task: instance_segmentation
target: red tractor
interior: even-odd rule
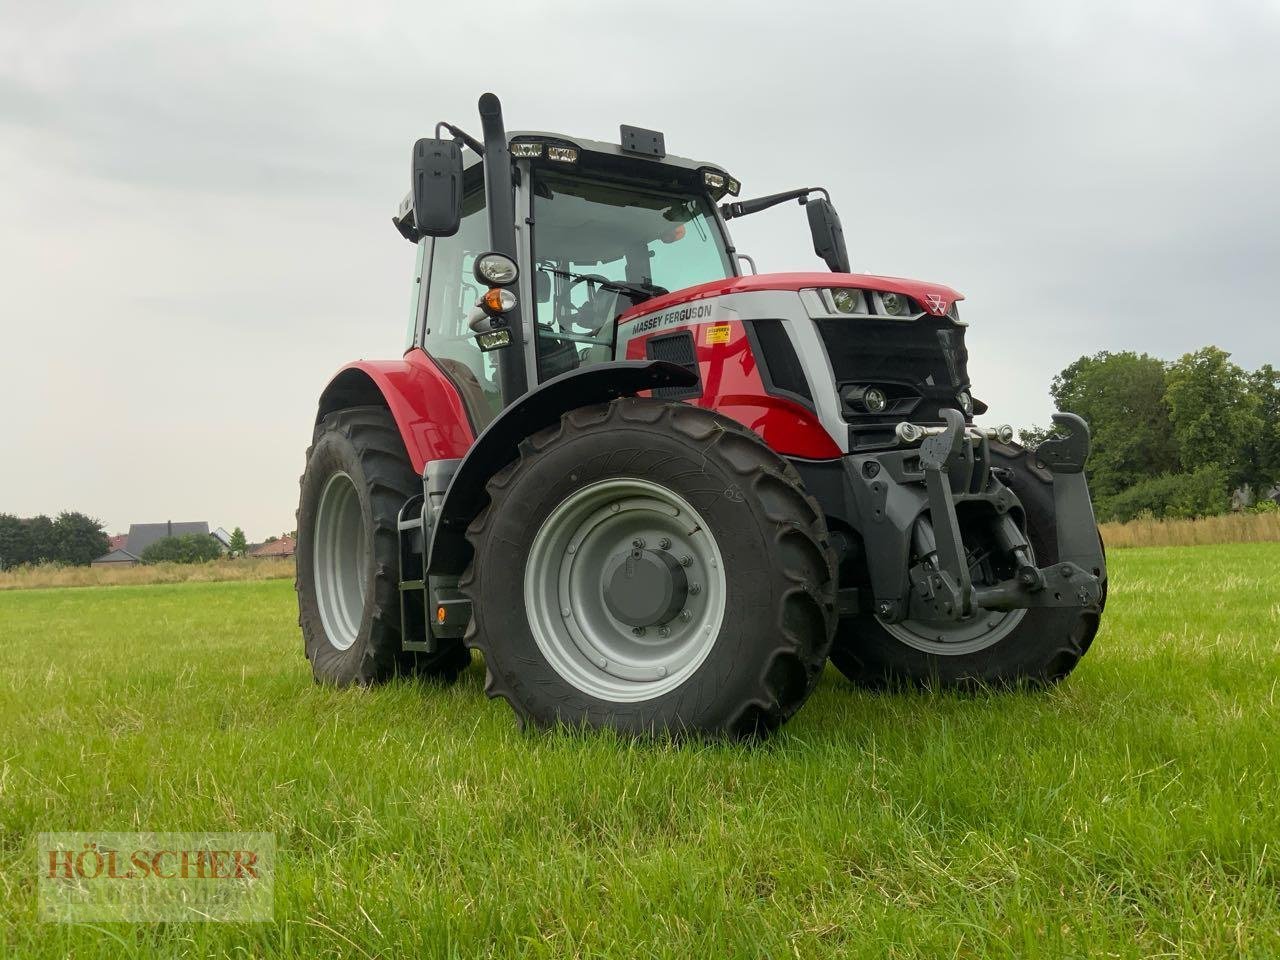
[[[1011,429],[973,424],[987,407],[971,395],[958,292],[939,284],[851,273],[839,220],[825,190],[811,187],[739,202],[739,183],[723,167],[667,155],[662,133],[623,126],[619,145],[539,132],[506,133],[497,97],[480,98],[481,141],[448,122],[413,147],[411,191],[392,222],[417,249],[412,316],[402,359],[350,363],[323,390],[300,493],[297,590],[306,652],[318,681],[370,685],[407,672],[453,681],[478,649],[485,659],[488,695],[506,698],[524,723],[743,736],[772,731],[806,702],[828,658],[856,684],[1044,684],[1066,677],[1094,639],[1105,597],[1106,567],[1083,471],[1090,435],[1078,416],[1055,414],[1061,433],[1030,451],[1013,444]],[[761,274],[733,245],[726,222],[794,199],[805,206],[816,252],[831,272]]]

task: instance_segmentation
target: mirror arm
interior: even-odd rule
[[[753,199],[722,204],[719,209],[725,220],[757,213],[784,202],[794,199],[798,200],[802,205],[806,203],[810,193],[821,193],[829,202],[830,196],[825,187],[806,187]]]
[[[436,138],[440,139],[440,132],[442,128],[446,130],[479,156],[484,157],[484,146],[473,137],[458,127],[445,121],[436,124],[435,134]]]

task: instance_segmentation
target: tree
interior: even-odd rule
[[[1096,501],[1098,519],[1104,521],[1128,521],[1143,516],[1190,518],[1216,515],[1226,512],[1228,508],[1227,478],[1224,468],[1216,464],[1206,464],[1193,472],[1178,474],[1167,474],[1143,480],[1116,495]]]
[[[221,545],[217,539],[207,534],[189,534],[162,538],[146,548],[140,558],[145,565],[163,562],[188,563],[198,563],[214,560],[221,556]]]
[[[1129,352],[1113,353],[1105,352],[1080,358],[1055,377],[1050,391],[1059,409],[1080,415],[1089,423],[1094,446],[1089,462],[1090,484],[1097,496],[1107,498],[1142,480],[1178,470],[1179,463],[1165,395],[1167,387],[1165,362],[1148,355]]]
[[[30,540],[30,554],[27,562],[38,563],[54,561],[57,557],[56,540],[53,521],[45,515],[38,516],[22,521],[26,526]]]
[[[53,560],[70,565],[88,565],[95,559],[108,552],[109,540],[101,522],[82,513],[63,511],[53,524],[52,534],[53,544]]]
[[[28,524],[14,515],[0,513],[0,570],[6,569],[32,562],[32,544]]]
[[[237,525],[231,534],[229,548],[233,556],[243,556],[247,549],[247,541],[243,530]]]
[[[1263,429],[1257,410],[1259,399],[1250,391],[1250,381],[1242,369],[1230,361],[1230,353],[1209,345],[1196,352],[1186,354],[1169,367],[1165,397],[1181,464],[1184,470],[1193,471],[1206,464],[1215,464],[1225,468],[1229,482],[1234,485],[1247,480],[1250,472],[1245,459],[1247,449]]]
[[[1255,409],[1260,421],[1260,428],[1246,448],[1245,459],[1250,475],[1246,478],[1260,495],[1264,495],[1273,484],[1280,483],[1280,371],[1269,365],[1264,365],[1248,377],[1248,387],[1250,394],[1254,397]]]

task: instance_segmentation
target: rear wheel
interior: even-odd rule
[[[834,623],[834,571],[823,518],[792,468],[743,427],[717,414],[683,404],[627,399],[568,412],[558,424],[522,442],[519,458],[489,481],[490,503],[467,531],[476,555],[460,585],[472,600],[473,618],[466,639],[486,656],[489,695],[507,698],[523,722],[611,727],[633,733],[693,731],[715,735],[757,735],[777,727],[798,709],[811,692],[825,662]]]
[[[341,685],[379,683],[399,673],[415,672],[451,682],[469,663],[470,653],[460,641],[445,641],[442,650],[430,656],[402,651],[398,583],[397,514],[403,503],[421,489],[393,419],[384,407],[356,407],[330,414],[318,425],[302,479],[299,505],[296,586],[305,650],[316,680]]]
[[[1089,647],[1099,626],[1098,612],[1072,608],[1032,608],[1003,612],[978,609],[972,617],[956,622],[911,621],[884,623],[870,613],[840,621],[831,655],[832,662],[853,682],[874,688],[899,683],[948,687],[1054,683],[1069,674]],[[1005,482],[1021,501],[1026,513],[1026,534],[1037,564],[1044,567],[1057,561],[1056,523],[1051,478],[1030,466],[1028,452],[1016,446],[992,444],[992,466],[1005,471]],[[980,529],[965,529],[961,529],[975,562],[970,571],[976,583],[991,582],[1012,572],[992,570]]]

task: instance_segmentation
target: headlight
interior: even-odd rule
[[[972,416],[974,411],[974,405],[971,395],[966,391],[962,390],[957,395],[956,399],[959,404],[961,409],[966,416]]]
[[[852,409],[855,414],[860,407],[864,411],[875,414],[882,413],[887,409],[887,397],[883,390],[874,386],[851,386],[842,391],[842,398]]]
[[[487,352],[509,346],[510,342],[510,330],[505,328],[498,329],[477,334],[475,338],[477,345],[482,352]]]
[[[485,285],[508,285],[514,283],[518,276],[518,266],[511,258],[499,253],[485,253],[476,259],[473,272],[477,281]]]
[[[891,316],[906,316],[911,312],[909,300],[901,294],[890,292],[885,292],[880,295],[881,303],[886,313]]]
[[[861,291],[843,288],[831,290],[832,301],[838,312],[846,314],[853,314],[862,312]]]

